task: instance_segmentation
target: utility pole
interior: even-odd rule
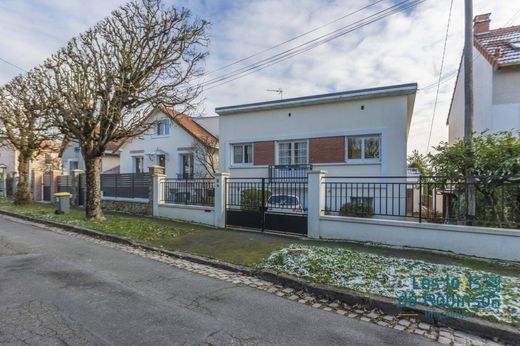
[[[473,42],[474,38],[473,31],[473,0],[465,0],[465,34],[464,57],[464,94],[465,102],[464,125],[464,139],[468,147],[468,156],[466,160],[465,174],[466,186],[466,224],[472,225],[475,218],[475,180],[473,174],[474,159],[473,150],[473,142],[472,138],[473,132],[473,116],[474,112],[473,97]]]

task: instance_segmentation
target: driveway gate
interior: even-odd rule
[[[230,226],[279,231],[307,235],[307,205],[308,187],[307,178],[228,178],[226,185],[226,225]]]

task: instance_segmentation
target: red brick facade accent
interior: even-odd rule
[[[314,138],[309,140],[309,163],[340,163],[345,161],[345,137],[326,137],[324,138]]]
[[[275,165],[275,145],[274,141],[265,141],[263,142],[255,142],[253,145],[253,153],[254,165]]]

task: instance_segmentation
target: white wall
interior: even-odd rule
[[[406,175],[406,162],[408,115],[408,96],[392,96],[372,99],[356,100],[325,104],[294,107],[280,109],[221,115],[220,120],[220,167],[222,172],[230,172],[232,177],[267,176],[267,166],[254,166],[246,168],[239,168],[231,166],[231,144],[243,142],[302,139],[363,134],[382,134],[382,158],[381,163],[373,164],[313,164],[314,169],[323,169],[328,171],[329,175]],[[363,111],[360,106],[365,106]]]
[[[177,220],[199,223],[211,226],[214,225],[214,207],[197,206],[189,205],[165,204],[158,204],[158,215],[153,216],[157,216]]]
[[[15,173],[17,170],[17,158],[18,160],[17,151],[15,150],[9,146],[4,144],[0,144],[0,164],[3,164],[7,166],[7,173],[10,174]]]
[[[319,232],[320,238],[329,239],[380,243],[390,245],[448,251],[458,254],[497,259],[520,261],[520,230],[515,230],[434,224],[403,221],[367,219],[327,216],[320,217]]]
[[[120,173],[133,173],[133,156],[144,156],[144,162],[145,172],[148,172],[148,167],[158,164],[156,157],[151,158],[146,154],[154,152],[159,149],[167,153],[166,158],[165,174],[169,177],[176,177],[181,171],[181,167],[180,154],[187,153],[191,153],[194,141],[194,138],[162,112],[158,111],[152,116],[152,121],[156,121],[165,119],[170,120],[170,134],[166,136],[158,136],[151,134],[146,134],[140,137],[129,140],[122,145],[120,149]],[[195,175],[204,173],[204,169],[195,159],[194,166]],[[155,128],[152,128],[149,133],[153,133]],[[142,153],[136,153],[136,151],[142,151]]]
[[[488,130],[495,132],[520,128],[520,70],[516,69],[506,68],[500,70],[494,71],[492,66],[482,55],[477,49],[473,49],[474,59],[473,83],[474,97],[474,130],[479,133]],[[462,63],[459,73],[452,103],[451,111],[449,115],[449,144],[454,143],[464,135],[464,68]]]

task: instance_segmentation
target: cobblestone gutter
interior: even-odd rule
[[[340,315],[346,318],[352,318],[409,333],[413,333],[428,338],[441,344],[457,346],[461,345],[470,346],[518,344],[520,337],[520,332],[513,329],[479,321],[475,321],[476,325],[471,325],[469,329],[473,330],[480,325],[485,335],[493,336],[493,340],[457,330],[452,327],[465,328],[466,319],[446,319],[441,327],[438,323],[427,323],[415,317],[400,317],[394,314],[398,309],[390,300],[380,302],[372,297],[368,303],[365,298],[325,286],[309,284],[294,278],[270,272],[260,272],[253,276],[251,271],[246,268],[240,267],[185,254],[173,253],[136,245],[125,239],[106,235],[93,231],[66,225],[55,224],[47,221],[43,222],[1,210],[1,214],[8,215],[18,222],[22,219],[27,223],[46,228],[55,232],[72,236],[148,258],[215,279],[226,281],[239,286],[246,286],[273,294],[281,298]],[[391,305],[393,310],[386,308]]]

